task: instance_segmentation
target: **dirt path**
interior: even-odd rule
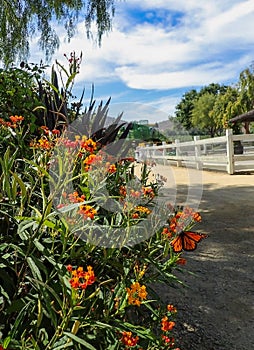
[[[176,203],[181,204],[186,204],[186,198],[194,204],[199,204],[199,210],[202,215],[202,223],[196,226],[197,231],[206,233],[210,236],[201,242],[195,252],[190,252],[183,255],[187,260],[186,270],[194,274],[185,273],[178,275],[189,287],[176,289],[171,288],[162,290],[162,295],[167,301],[176,305],[178,309],[177,330],[181,350],[254,350],[254,174],[229,175],[224,173],[191,170],[187,170],[183,168],[156,166],[153,171],[169,178],[162,193],[170,198],[176,187]]]

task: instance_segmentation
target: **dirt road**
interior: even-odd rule
[[[206,171],[202,172],[188,169],[157,165],[152,171],[168,178],[163,190],[163,194],[171,199],[175,196],[177,204],[192,204],[197,206],[202,216],[202,222],[195,227],[197,231],[206,233],[210,236],[200,243],[196,251],[182,254],[187,259],[186,270],[192,273],[179,274],[179,278],[187,284],[186,288],[166,288],[161,291],[164,299],[178,307],[177,336],[181,350],[254,350],[254,174],[229,175],[224,173]]]

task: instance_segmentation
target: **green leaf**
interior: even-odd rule
[[[27,192],[26,187],[24,183],[16,173],[11,172],[14,178],[15,178],[19,185],[21,190],[22,201],[24,201],[25,197],[26,199]]]
[[[25,315],[27,311],[30,306],[31,302],[28,302],[21,310],[16,318],[14,325],[12,328],[9,336],[12,338],[14,338],[15,335],[17,330],[18,330],[20,324],[23,320],[25,317]]]
[[[33,279],[32,280],[36,282],[40,285],[48,290],[52,295],[58,303],[61,308],[62,308],[62,302],[55,290],[45,283],[39,280]]]
[[[64,332],[65,335],[69,338],[70,338],[76,342],[80,344],[85,346],[86,349],[93,350],[98,350],[95,347],[88,343],[83,339],[78,337],[75,335],[69,332]]]
[[[11,338],[9,335],[8,337],[4,339],[3,344],[3,348],[6,349],[7,349],[8,346],[11,340]]]
[[[139,336],[143,338],[145,338],[149,339],[153,341],[156,339],[154,335],[150,329],[148,328],[143,327],[131,324],[127,322],[123,322],[123,326],[130,329],[134,332]]]
[[[39,269],[32,258],[30,257],[28,257],[27,260],[27,262],[30,268],[34,278],[39,280],[42,281],[42,277]]]

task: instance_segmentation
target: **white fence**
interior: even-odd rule
[[[137,147],[136,152],[136,157],[138,161],[150,160],[149,161],[161,162],[165,165],[169,163],[179,166],[192,167],[199,169],[208,169],[225,171],[231,174],[244,171],[254,171],[254,134],[233,135],[231,129],[228,129],[225,136],[200,140],[199,136],[195,136],[193,141],[181,142],[176,139],[174,143],[168,144],[157,145],[142,147]]]

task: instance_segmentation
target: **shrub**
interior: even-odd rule
[[[81,129],[74,128],[62,133],[57,129],[50,130],[47,126],[39,127],[29,145],[21,142],[29,132],[29,124],[20,115],[10,119],[11,123],[1,120],[1,135],[8,140],[8,146],[1,156],[0,199],[0,306],[1,312],[0,329],[2,340],[2,348],[11,350],[18,349],[97,349],[176,349],[173,333],[177,311],[173,305],[163,303],[156,292],[159,282],[169,285],[180,282],[174,274],[175,269],[179,269],[182,262],[181,253],[174,252],[171,242],[178,233],[177,220],[181,221],[180,229],[191,228],[200,217],[190,210],[180,213],[165,203],[161,205],[157,200],[161,185],[149,178],[149,169],[146,164],[142,165],[139,179],[136,174],[137,165],[129,153],[128,142],[123,140],[128,132],[128,126],[123,132],[118,122],[106,128],[104,124],[108,104],[94,110],[92,105],[85,114],[85,125],[87,133],[83,135]],[[78,119],[76,125],[83,125]]]

